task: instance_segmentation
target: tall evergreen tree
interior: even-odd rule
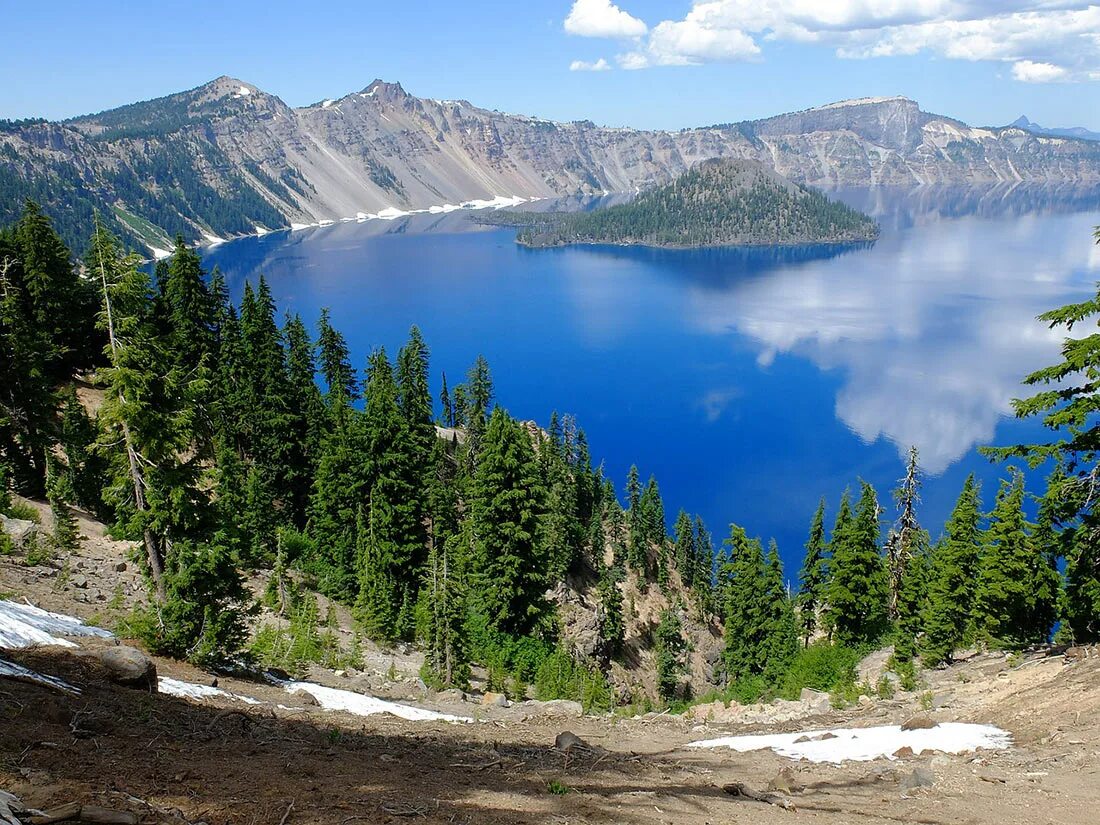
[[[695,564],[695,571],[693,575],[693,585],[699,599],[701,611],[704,615],[710,615],[716,612],[713,589],[714,569],[714,549],[710,533],[706,528],[702,518],[698,515],[693,519],[694,533],[694,545],[696,553]]]
[[[471,490],[470,515],[476,546],[477,597],[492,629],[515,635],[523,635],[537,628],[547,613],[543,597],[546,581],[544,565],[536,540],[537,526],[544,507],[537,462],[529,435],[500,408],[495,408],[489,419]]]
[[[290,442],[287,446],[287,471],[285,477],[289,496],[285,504],[289,521],[300,530],[304,527],[310,492],[326,422],[324,402],[315,381],[316,369],[313,344],[306,328],[298,315],[287,319],[283,330],[287,373],[286,396]]]
[[[767,662],[768,625],[765,557],[759,540],[749,538],[741,527],[732,523],[730,536],[726,541],[726,557],[719,569],[719,584],[724,616],[725,644],[723,655],[724,672],[729,682],[764,673]]]
[[[799,636],[793,601],[787,589],[777,545],[773,538],[769,544],[763,580],[764,594],[764,617],[766,625],[766,638],[764,644],[764,660],[763,675],[773,683],[777,682],[786,672],[799,647]]]
[[[824,524],[825,500],[822,498],[812,519],[809,535],[805,547],[804,563],[800,575],[799,593],[796,599],[798,622],[804,646],[808,646],[818,627],[818,614],[823,607],[828,578],[827,558],[828,546],[826,541]]]
[[[696,557],[695,534],[691,518],[685,510],[681,509],[678,514],[674,527],[675,539],[675,563],[685,586],[692,587],[696,566]]]
[[[1023,383],[1040,388],[1032,397],[1013,401],[1018,418],[1041,416],[1044,425],[1059,434],[1055,441],[1044,444],[1019,445],[991,451],[996,457],[1024,456],[1033,464],[1052,458],[1063,462],[1065,478],[1044,496],[1052,522],[1067,533],[1062,546],[1067,551],[1063,623],[1076,642],[1100,642],[1100,515],[1095,510],[1096,477],[1100,472],[1100,424],[1095,415],[1099,391],[1095,378],[1100,366],[1100,337],[1093,331],[1076,338],[1070,336],[1078,325],[1094,328],[1100,316],[1100,288],[1094,297],[1041,314],[1038,319],[1066,332],[1060,362],[1027,375]],[[1100,227],[1094,237],[1100,244]]]
[[[1022,474],[1016,472],[1010,482],[1003,482],[991,515],[980,571],[977,595],[985,630],[992,639],[1011,648],[1019,648],[1047,642],[1055,621],[1059,583],[1057,574],[1032,539],[1023,509],[1025,495]]]
[[[642,503],[642,490],[637,467],[633,464],[629,470],[626,489],[627,499],[627,526],[628,530],[627,565],[644,579],[647,572],[647,560],[648,556],[646,523]]]
[[[320,372],[325,383],[331,405],[334,394],[338,392],[350,402],[354,402],[358,398],[359,384],[354,369],[351,364],[348,348],[344,337],[332,327],[328,308],[323,308],[318,324],[318,341]]]
[[[889,588],[886,568],[879,550],[880,518],[881,512],[874,489],[868,482],[861,482],[861,495],[854,514],[837,535],[835,531],[831,542],[832,562],[827,594],[826,620],[835,640],[845,645],[856,647],[876,643],[887,629],[887,607]],[[844,501],[837,522],[844,518]]]
[[[212,367],[211,363],[215,350],[216,303],[207,286],[199,254],[185,244],[182,236],[177,236],[174,251],[168,262],[163,294],[171,340],[171,352],[180,368],[186,371],[208,370]]]
[[[945,526],[945,533],[932,550],[926,603],[923,619],[924,637],[920,648],[924,665],[933,666],[950,659],[954,651],[973,639],[976,616],[976,595],[981,557],[982,533],[980,527],[981,516],[980,487],[972,473],[966,480],[956,504]]]

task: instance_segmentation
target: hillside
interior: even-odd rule
[[[582,213],[552,213],[522,216],[527,226],[516,239],[529,247],[593,243],[680,247],[773,245],[867,241],[878,236],[874,220],[817,192],[793,183],[753,160],[717,159],[702,162],[670,182],[645,191],[629,203]]]
[[[251,84],[223,76],[194,90],[62,122],[0,122],[0,224],[13,219],[27,195],[43,203],[70,244],[81,245],[94,208],[104,212],[110,228],[153,251],[168,249],[176,232],[196,241],[336,220],[391,216],[413,210],[446,211],[464,203],[497,204],[510,200],[633,191],[668,181],[706,158],[731,157],[755,160],[795,182],[812,185],[939,184],[997,182],[1084,183],[1100,181],[1100,144],[1038,135],[1017,127],[982,129],[926,112],[906,98],[860,99],[756,121],[738,122],[672,132],[600,127],[589,121],[563,123],[488,110],[462,100],[417,99],[398,84],[375,81],[359,92],[296,109]]]

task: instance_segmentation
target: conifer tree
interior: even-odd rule
[[[290,441],[287,447],[287,471],[285,476],[289,497],[285,504],[289,521],[298,529],[304,528],[310,491],[326,422],[326,414],[323,399],[315,381],[316,371],[313,346],[306,328],[298,315],[287,319],[282,335],[285,343],[287,376],[286,395]]]
[[[354,402],[359,396],[359,383],[351,363],[348,348],[344,337],[331,326],[329,308],[323,308],[318,324],[318,343],[320,372],[327,388],[329,402],[331,406],[334,394],[338,392],[349,402]]]
[[[647,534],[645,518],[642,506],[642,491],[637,466],[633,464],[629,470],[626,489],[627,499],[627,526],[628,530],[627,565],[644,580],[647,573]]]
[[[675,562],[684,584],[689,587],[693,585],[696,563],[695,533],[691,519],[687,512],[681,508],[674,526],[675,540]]]
[[[666,701],[676,698],[679,689],[680,679],[687,670],[686,656],[689,649],[687,641],[684,637],[682,621],[677,610],[667,609],[662,612],[654,637],[654,644],[656,663],[657,689],[658,695]]]
[[[922,622],[924,634],[921,646],[921,655],[925,666],[933,666],[949,660],[954,652],[973,638],[976,615],[976,594],[980,567],[982,535],[980,527],[981,514],[980,487],[972,473],[966,480],[956,504],[945,526],[945,533],[932,550],[926,603]]]
[[[76,393],[75,387],[71,384],[62,406],[60,441],[65,453],[67,482],[74,496],[74,502],[101,518],[109,517],[102,499],[102,482],[106,467],[102,458],[94,449],[98,434],[95,424],[86,412]]]
[[[66,503],[73,495],[66,475],[59,461],[51,453],[48,457],[47,493],[53,524],[52,540],[57,550],[70,551],[76,548],[78,543],[77,525]]]
[[[446,373],[442,372],[442,384],[440,393],[441,413],[441,422],[444,427],[452,428],[456,426],[453,403],[447,384]]]
[[[465,625],[467,615],[465,569],[462,559],[464,546],[468,546],[470,536],[467,531],[466,535],[457,533],[450,536],[442,546],[432,545],[429,551],[426,573],[422,589],[426,601],[427,627],[423,635],[426,643],[425,664],[436,683],[442,686],[465,686],[469,679]]]
[[[765,559],[759,539],[750,539],[742,528],[732,523],[730,536],[726,541],[726,557],[719,569],[719,584],[725,625],[725,648],[723,654],[724,671],[727,679],[732,682],[763,673],[767,662],[768,624]]]
[[[645,540],[659,548],[663,547],[666,537],[666,528],[664,508],[663,503],[655,477],[651,475],[642,494],[640,502],[640,510]]]
[[[1055,621],[1059,580],[1056,572],[1032,539],[1023,509],[1025,495],[1022,474],[1016,472],[1010,482],[1003,482],[991,515],[980,571],[977,595],[985,630],[994,641],[1014,649],[1047,642]]]
[[[396,589],[392,574],[392,559],[388,557],[386,543],[373,533],[376,527],[383,532],[387,526],[387,503],[382,496],[372,497],[367,514],[361,514],[357,526],[358,546],[359,590],[355,605],[356,618],[369,638],[381,641],[393,640],[396,636],[397,621]]]
[[[542,596],[546,583],[545,568],[536,539],[538,521],[543,511],[543,493],[538,473],[538,464],[528,434],[501,409],[497,407],[489,418],[471,490],[470,515],[473,532],[476,539],[475,558],[478,598],[492,629],[515,635],[523,635],[535,629],[542,621],[547,609]]]
[[[167,324],[171,340],[170,349],[179,367],[186,372],[209,369],[215,346],[216,305],[214,299],[206,285],[204,272],[198,252],[188,247],[181,236],[177,236],[173,254],[168,260],[166,276],[163,285],[163,297],[167,314]]]
[[[1063,605],[1063,625],[1077,643],[1100,642],[1100,516],[1095,511],[1100,425],[1095,415],[1098,393],[1095,376],[1100,366],[1100,336],[1087,330],[1080,338],[1069,337],[1078,325],[1094,328],[1100,313],[1100,288],[1094,297],[1041,314],[1038,319],[1067,332],[1061,349],[1062,361],[1027,375],[1023,383],[1040,389],[1031,397],[1013,401],[1017,417],[1041,416],[1044,425],[1059,434],[1055,441],[1043,444],[1018,445],[989,451],[998,458],[1022,456],[1034,465],[1048,458],[1063,462],[1065,478],[1044,495],[1051,521],[1066,533],[1061,545],[1066,552],[1066,584]],[[1100,244],[1100,227],[1094,237]]]
[[[827,595],[826,619],[835,640],[844,645],[855,647],[876,643],[887,629],[887,608],[889,586],[886,568],[879,550],[880,510],[874,489],[868,482],[861,482],[861,495],[854,515],[833,535],[831,543],[832,560]],[[843,501],[837,523],[844,521],[845,502]]]
[[[193,459],[183,458],[195,441],[194,391],[188,377],[173,363],[157,336],[153,315],[153,297],[148,277],[140,270],[138,257],[118,254],[115,240],[97,224],[88,259],[90,271],[99,278],[104,302],[100,318],[108,337],[108,367],[102,371],[104,401],[99,417],[103,434],[98,446],[110,463],[105,497],[114,507],[125,533],[142,537],[148,568],[161,606],[167,599],[166,565],[170,548],[196,531],[205,508],[205,496],[198,487],[199,468]]]
[[[823,607],[828,578],[828,545],[826,541],[824,523],[825,501],[822,497],[813,517],[805,549],[804,561],[800,576],[799,592],[796,601],[799,628],[804,646],[808,646],[818,627],[818,615]]]
[[[717,608],[714,602],[713,584],[714,574],[714,549],[710,533],[706,528],[702,518],[697,515],[693,521],[694,530],[695,564],[695,571],[692,578],[695,591],[698,595],[701,611],[705,615],[714,614]]]
[[[765,574],[763,579],[764,595],[764,614],[766,626],[766,639],[764,643],[764,658],[763,675],[774,684],[784,674],[799,648],[798,628],[794,610],[794,603],[787,589],[777,545],[773,538],[770,542],[765,564]]]

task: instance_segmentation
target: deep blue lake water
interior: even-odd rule
[[[701,514],[719,543],[733,520],[765,540],[776,537],[792,578],[796,576],[810,518],[820,496],[828,496],[830,520],[843,489],[863,478],[876,485],[889,522],[895,515],[889,492],[903,473],[903,453],[917,444],[926,473],[921,519],[936,538],[967,473],[975,471],[985,480],[985,501],[991,503],[1002,468],[991,466],[974,448],[1043,436],[1036,424],[1011,419],[1010,399],[1025,393],[1018,382],[1025,373],[1057,359],[1059,337],[1033,319],[1041,311],[1091,294],[1100,275],[1100,249],[1092,243],[1092,228],[1100,222],[1100,195],[1095,192],[921,190],[905,193],[887,190],[836,193],[879,218],[884,230],[878,242],[864,247],[675,251],[597,247],[539,250],[516,247],[512,230],[477,228],[464,213],[335,226],[235,241],[207,251],[205,264],[222,268],[237,298],[246,280],[265,274],[280,308],[314,324],[321,308],[330,307],[334,323],[347,336],[357,367],[377,345],[394,354],[415,322],[431,346],[435,393],[443,370],[453,387],[479,352],[491,362],[497,399],[517,417],[546,423],[553,409],[574,414],[587,432],[593,455],[621,490],[631,462],[658,478],[670,521],[681,507]]]

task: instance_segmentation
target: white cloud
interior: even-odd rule
[[[1013,64],[1012,71],[1013,77],[1022,82],[1041,83],[1054,81],[1062,79],[1066,76],[1067,72],[1064,68],[1050,63],[1022,60]]]
[[[622,26],[596,23],[624,13],[607,0],[577,0],[565,26],[579,25],[589,34],[637,41],[617,59],[621,67],[633,69],[664,65],[686,65],[759,59],[768,43],[782,41],[813,43],[834,48],[840,58],[861,59],[924,53],[957,60],[1010,63],[1013,77],[1021,82],[1048,82],[1054,80],[1096,80],[1100,75],[1100,0],[697,0],[683,19],[661,21],[646,32],[645,24],[625,14],[635,25],[625,32]]]
[[[629,38],[645,36],[648,28],[644,22],[621,9],[608,0],[576,0],[564,22],[565,32],[580,36],[614,38]]]
[[[591,72],[608,71],[612,68],[606,59],[601,57],[594,62],[590,62],[579,60],[575,60],[570,63],[569,70],[574,72],[579,71],[587,71]]]

